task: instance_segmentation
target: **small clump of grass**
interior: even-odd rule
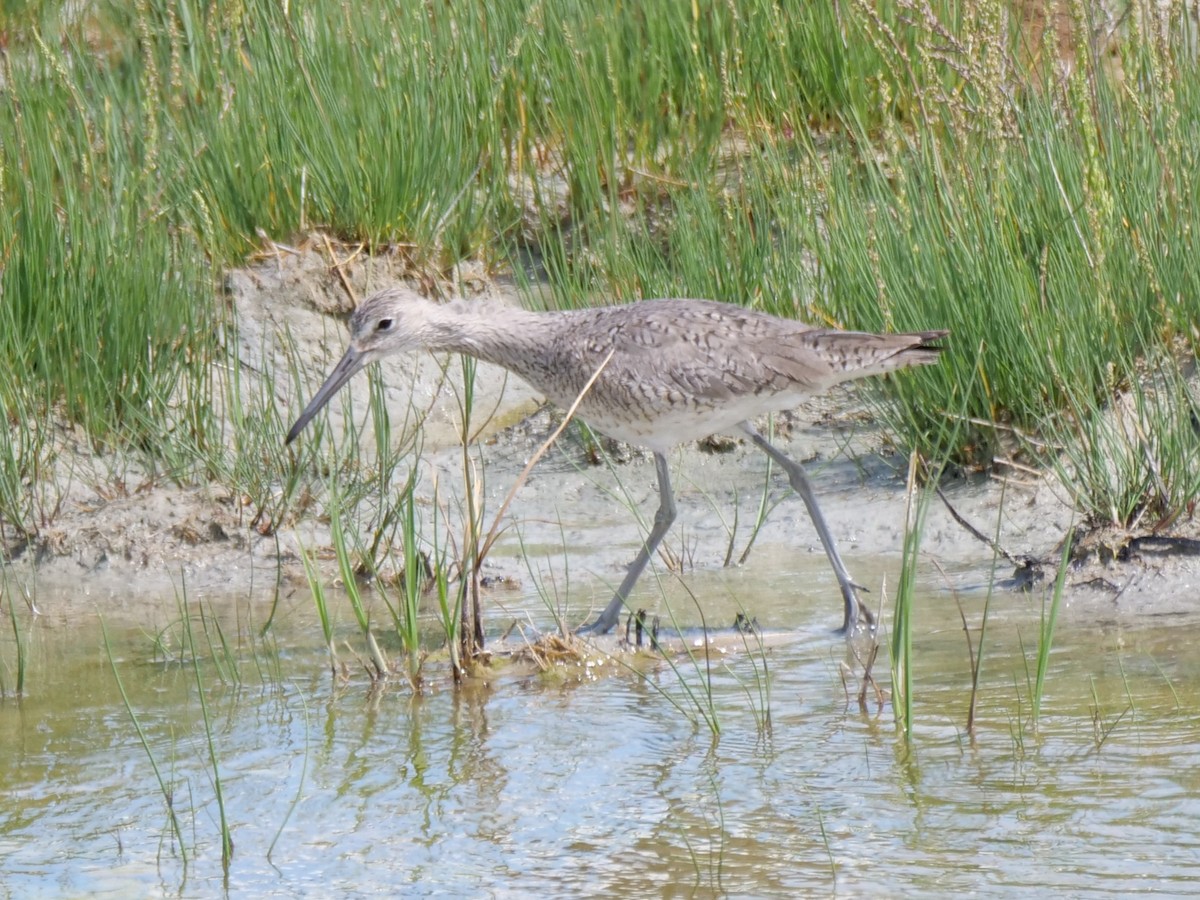
[[[786,491],[772,498],[774,461],[767,457],[763,482],[744,547],[737,553],[741,515],[738,493],[735,489],[731,500],[713,497],[700,483],[695,485],[710,505],[720,521],[728,536],[722,567],[740,566],[746,563],[757,539],[771,512],[790,495]],[[766,432],[767,441],[774,441],[773,421]],[[732,509],[732,519],[727,522],[725,509],[728,504]]]
[[[462,665],[460,631],[462,624],[462,606],[465,595],[465,589],[452,590],[451,568],[454,564],[452,536],[448,526],[449,515],[442,503],[435,478],[432,495],[432,549],[430,560],[433,576],[433,587],[437,600],[436,613],[448,653],[453,677],[456,683],[460,683],[465,674]],[[459,584],[464,580],[460,576]]]
[[[742,610],[735,621],[735,627],[739,633],[751,667],[751,676],[747,682],[731,671],[735,679],[744,691],[760,735],[768,735],[772,732],[771,675],[767,650],[761,631],[755,619]]]
[[[681,641],[682,657],[686,658],[696,679],[687,677],[682,667],[669,654],[663,657],[675,675],[678,686],[698,717],[715,739],[721,734],[721,726],[713,690],[712,649],[708,634],[708,625],[701,605],[695,595],[685,583],[681,582],[699,616],[702,642],[696,649],[687,639]],[[683,634],[670,603],[664,605],[668,619],[675,630]]]
[[[484,656],[484,634],[480,574],[482,565],[499,524],[506,502],[497,516],[491,533],[484,537],[485,496],[482,481],[471,450],[476,364],[474,359],[463,355],[460,362],[462,369],[462,391],[457,397],[459,408],[462,484],[461,534],[458,544],[458,568],[460,575],[460,596],[455,604],[459,613],[459,622],[456,631],[458,642],[457,651],[458,665],[454,670],[457,679]]]
[[[196,610],[208,651],[208,658],[212,663],[218,679],[223,683],[236,686],[242,683],[238,657],[234,647],[230,643],[218,616],[214,614],[211,608],[206,613],[204,604],[201,600],[197,605]],[[187,632],[191,635],[190,624]]]
[[[1120,723],[1128,716],[1134,713],[1134,708],[1131,700],[1115,718],[1105,715],[1102,704],[1096,689],[1095,677],[1089,683],[1092,699],[1091,713],[1092,717],[1094,751],[1099,752]]]
[[[1142,367],[1125,392],[1099,411],[1088,408],[1085,401],[1075,401],[1053,426],[1054,443],[1062,450],[1052,459],[1056,485],[1088,523],[1135,532],[1141,530],[1157,534],[1184,516],[1190,516],[1200,489],[1200,434],[1196,402],[1176,360],[1157,355],[1155,363]]]

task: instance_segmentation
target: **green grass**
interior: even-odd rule
[[[375,636],[372,625],[370,606],[359,587],[355,559],[350,546],[335,490],[331,510],[331,536],[342,584],[366,645],[367,655],[364,665],[373,683],[386,681],[391,672],[391,667]]]
[[[18,532],[34,533],[49,520],[46,487],[59,441],[46,412],[78,424],[98,448],[133,448],[164,477],[180,477],[195,468],[179,450],[202,442],[210,423],[204,409],[187,387],[203,383],[212,348],[210,288],[199,249],[173,231],[158,204],[154,184],[122,150],[122,126],[114,120],[96,120],[80,108],[82,86],[62,80],[53,68],[40,79],[10,72],[7,102],[17,113],[0,121],[0,139],[5,145],[0,182],[6,213],[0,217],[0,246],[5,247],[0,286],[0,355],[12,376],[0,381],[0,401],[7,420],[1,434],[0,518]]]
[[[227,818],[224,793],[220,773],[221,769],[214,737],[214,725],[210,714],[206,690],[203,679],[187,598],[185,592],[178,597],[183,628],[183,639],[190,655],[190,667],[194,676],[204,729],[205,739],[211,769],[214,798],[218,811],[222,866],[227,878],[234,850],[231,827]],[[141,730],[134,718],[135,726],[141,736]],[[203,621],[203,608],[201,604],[199,611]],[[204,620],[206,635],[208,631],[207,620]],[[213,660],[217,662],[218,656],[214,652]]]
[[[425,563],[420,550],[420,533],[414,493],[416,485],[415,471],[400,494],[400,528],[403,539],[403,566],[399,579],[400,597],[395,604],[385,598],[407,660],[407,672],[410,683],[416,688],[420,683],[422,656],[419,619],[420,605],[425,583]],[[448,641],[456,629],[451,625],[445,630]],[[444,623],[447,609],[441,605]],[[439,593],[439,600],[444,604],[445,598]]]
[[[324,582],[319,573],[316,563],[302,545],[300,554],[310,592],[311,592],[322,630],[325,645],[328,651],[331,676],[336,679],[338,672],[338,664],[334,634],[335,626],[329,597],[326,595]]]
[[[1060,562],[1054,584],[1048,600],[1044,597],[1038,640],[1034,683],[1031,689],[1031,716],[1034,729],[1038,727],[1053,643],[1053,638],[1071,559],[1072,542],[1069,536],[1063,543]]]
[[[164,801],[164,805],[180,856],[185,868],[189,860],[188,846],[185,841],[183,828],[179,820],[175,798],[175,785],[167,780],[157,762],[151,743],[129,698],[113,655],[112,648],[104,622],[101,617],[100,627],[106,656],[121,698],[138,738],[140,744],[144,750]]]
[[[980,619],[976,644],[973,646],[970,630],[961,600],[956,597],[967,643],[971,674],[971,688],[965,727],[965,731],[973,740],[975,732],[976,718],[980,693],[980,681],[987,644],[989,614],[995,593],[997,568],[1001,554],[999,544],[1007,492],[1007,483],[1002,483],[1000,496],[997,507],[996,526],[992,542],[993,554]]]
[[[913,726],[913,623],[915,611],[915,581],[921,540],[923,536],[925,517],[934,490],[927,486],[922,488],[919,483],[919,459],[915,451],[910,457],[901,572],[896,590],[892,625],[891,646],[892,705],[895,720],[903,734],[906,743],[911,743]]]
[[[10,693],[15,697],[23,696],[26,688],[26,677],[28,662],[28,639],[23,634],[21,622],[18,618],[16,596],[19,591],[15,590],[7,573],[0,573],[0,598],[6,600],[8,625],[12,629],[14,659],[0,661],[0,700],[7,699]],[[10,688],[5,672],[11,667],[14,673],[12,684]],[[33,605],[26,594],[26,604],[33,613]]]
[[[16,377],[0,379],[0,536],[9,554],[20,552],[55,520],[64,487],[64,424],[109,455],[97,478],[122,483],[128,458],[153,479],[218,482],[247,499],[262,533],[328,512],[329,496],[308,491],[313,469],[337,476],[345,520],[372,537],[372,563],[396,533],[396,507],[382,500],[392,469],[362,460],[355,428],[291,453],[279,445],[287,414],[266,384],[297,380],[296,365],[243,381],[229,312],[216,296],[221,270],[240,264],[265,238],[295,242],[315,230],[370,249],[390,249],[428,283],[462,259],[477,258],[531,286],[544,280],[549,304],[568,306],[657,295],[708,296],[850,328],[949,328],[953,333],[943,364],[885,381],[876,395],[896,442],[934,459],[981,467],[1012,451],[1073,474],[1071,499],[1090,522],[1141,528],[1179,518],[1197,493],[1186,364],[1195,354],[1200,314],[1200,76],[1182,23],[1136,9],[1102,53],[1091,53],[1088,22],[1074,22],[1069,78],[1049,64],[1028,64],[1042,37],[1006,27],[998,4],[920,3],[906,16],[891,4],[680,3],[658,0],[604,10],[576,0],[340,5],[143,0],[82,13],[21,3],[0,14],[0,25],[16,36],[5,60],[0,158],[0,357]],[[1114,425],[1114,397],[1132,395],[1136,413]],[[1031,436],[1015,452],[1007,436]]]

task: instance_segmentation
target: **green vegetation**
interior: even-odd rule
[[[924,532],[924,519],[933,492],[929,488],[921,489],[918,485],[918,460],[914,452],[910,459],[908,479],[902,565],[899,582],[896,589],[891,638],[892,705],[895,718],[907,744],[911,743],[913,724],[912,708],[913,700],[912,672],[914,660],[912,643],[916,572],[921,539]]]
[[[392,668],[375,638],[371,623],[371,610],[359,589],[357,575],[347,541],[347,537],[339,507],[341,501],[335,496],[332,503],[331,533],[342,584],[359,627],[362,632],[367,651],[367,657],[363,664],[373,682],[383,682],[388,676]]]
[[[0,587],[7,596],[7,617],[12,631],[15,660],[0,658],[0,700],[6,699],[11,694],[18,697],[24,693],[26,685],[27,656],[28,650],[27,641],[22,632],[23,625],[18,618],[16,596],[9,579],[6,574],[0,577]],[[13,682],[10,688],[6,672],[11,664],[13,671]],[[27,596],[25,601],[32,612],[33,606]]]
[[[145,752],[156,782],[163,799],[171,830],[177,848],[184,866],[188,864],[189,854],[183,827],[180,823],[174,798],[175,794],[175,785],[169,781],[158,764],[150,741],[131,703],[115,659],[104,622],[101,619],[101,630],[106,656],[125,709],[136,732],[141,746]]]
[[[196,643],[192,629],[192,621],[185,592],[179,598],[184,641],[191,657],[191,668],[194,675],[211,770],[214,795],[219,817],[219,828],[221,839],[221,857],[223,869],[227,876],[232,858],[234,846],[226,813],[225,800],[220,773],[220,768],[214,735],[213,721],[209,711],[206,688],[203,681]],[[209,650],[214,650],[208,630],[208,620],[203,619],[203,605],[199,609],[209,642]],[[126,699],[126,705],[136,725],[136,718]],[[116,674],[116,667],[112,662],[110,653],[110,662]],[[217,619],[213,617],[212,622],[216,623]]]
[[[1053,589],[1047,603],[1047,598],[1043,594],[1043,606],[1038,639],[1036,662],[1036,673],[1034,683],[1030,689],[1032,722],[1035,730],[1039,724],[1041,708],[1054,633],[1071,558],[1072,543],[1069,537],[1064,542],[1059,566]]]
[[[1016,454],[1053,468],[1087,520],[1135,528],[1170,522],[1188,509],[1197,491],[1195,405],[1185,373],[1195,353],[1200,315],[1200,85],[1194,24],[1157,5],[1134,6],[1114,33],[1070,16],[1044,29],[1001,0],[958,6],[946,0],[781,5],[773,2],[623,4],[600,15],[580,0],[440,4],[142,1],[77,10],[18,3],[0,23],[9,40],[0,90],[0,361],[0,542],[11,555],[35,541],[57,514],[68,444],[81,439],[103,452],[100,472],[77,473],[124,491],[128,461],[152,479],[220,482],[248,500],[263,533],[336,506],[342,527],[375,537],[341,547],[374,571],[395,535],[412,541],[412,505],[384,498],[402,458],[376,415],[373,441],[352,428],[292,452],[279,441],[287,415],[271,391],[242,384],[231,316],[216,294],[221,275],[269,239],[295,242],[311,232],[397,254],[414,273],[435,280],[464,258],[546,285],[531,301],[568,305],[658,295],[709,296],[851,328],[948,328],[954,333],[944,363],[882,384],[879,405],[898,442],[936,461],[984,467]],[[315,495],[305,486],[314,471],[340,488]],[[264,374],[264,383],[299,379],[301,366]],[[407,604],[418,550],[404,549]],[[444,616],[466,612],[440,585]],[[356,458],[372,442],[379,459]]]

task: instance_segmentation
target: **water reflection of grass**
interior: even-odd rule
[[[714,684],[723,733],[716,741],[632,677],[608,685],[586,682],[577,691],[519,676],[495,678],[486,691],[434,691],[411,703],[393,697],[378,708],[361,702],[361,691],[328,701],[309,650],[312,609],[297,604],[279,624],[286,668],[279,680],[229,692],[215,676],[194,601],[190,607],[237,850],[231,885],[345,882],[386,892],[387,884],[429,888],[426,873],[445,861],[445,845],[410,837],[483,830],[467,847],[476,862],[445,889],[459,894],[482,878],[511,879],[514,860],[543,867],[521,885],[576,884],[580,854],[612,864],[584,875],[601,881],[610,871],[634,892],[655,880],[739,893],[799,892],[858,885],[871,892],[913,875],[939,885],[961,856],[1019,844],[1021,858],[996,857],[1005,867],[959,872],[955,884],[969,890],[1028,884],[1030,867],[1068,892],[1087,889],[1089,874],[1109,856],[1138,859],[1140,847],[1185,845],[1176,856],[1152,861],[1183,886],[1196,867],[1187,849],[1195,731],[1195,653],[1176,657],[1177,625],[1115,636],[1061,622],[1057,640],[1074,678],[1053,681],[1037,738],[1015,753],[1004,728],[1016,702],[1005,677],[1025,664],[1009,637],[1014,623],[997,620],[1004,643],[991,649],[988,697],[974,748],[948,722],[962,714],[963,690],[946,677],[964,657],[956,630],[918,639],[916,727],[910,749],[885,716],[850,715],[836,693],[826,636],[811,634],[769,651],[777,684],[770,735],[758,734],[758,716],[736,675],[750,677],[749,660]],[[54,649],[54,684],[104,681],[104,696],[40,709],[25,742],[44,729],[59,735],[54,755],[12,753],[13,803],[26,839],[8,870],[17,889],[38,876],[81,879],[98,864],[125,875],[128,893],[180,892],[221,890],[216,815],[193,673],[186,667],[145,666],[112,622],[113,656],[180,816],[190,866],[185,874],[152,771],[88,627]],[[303,810],[276,844],[273,873],[263,858],[297,796]],[[322,711],[315,735],[300,718],[298,704],[313,691]],[[1066,834],[1076,867],[1065,875],[1051,862]],[[615,853],[632,821],[643,852]],[[247,620],[250,602],[218,611],[227,623]],[[45,779],[50,799],[40,808],[41,791],[22,788],[21,777]],[[76,772],[87,790],[63,797],[62,783]],[[120,828],[124,849],[115,852],[106,838],[110,827]],[[62,855],[53,836],[72,841],[75,853]],[[1145,877],[1139,869],[1124,875],[1132,888]],[[1160,654],[1175,685],[1153,663]]]
[[[478,586],[483,514],[475,468],[464,451],[463,531],[452,539],[440,506],[427,533],[411,496],[418,446],[397,441],[373,381],[370,428],[328,429],[294,454],[279,445],[284,420],[273,382],[303,383],[301,351],[250,385],[237,358],[236,325],[217,298],[220,269],[242,264],[263,239],[288,241],[311,230],[402,257],[402,268],[432,288],[464,258],[514,273],[533,303],[569,306],[649,295],[705,295],[853,328],[949,327],[954,337],[943,364],[885,382],[878,407],[898,441],[935,462],[985,468],[1016,462],[1048,466],[1088,524],[1157,531],[1190,514],[1198,489],[1196,406],[1188,372],[1200,310],[1195,123],[1200,107],[1193,25],[1153,5],[1136,10],[1097,48],[1088,21],[1066,21],[1062,33],[1007,21],[986,3],[956,12],[938,2],[916,3],[916,17],[884,4],[636,4],[600,15],[570,0],[437,7],[368,3],[353,17],[332,1],[295,9],[265,0],[236,4],[159,0],[43,18],[41,34],[14,10],[3,87],[11,114],[0,119],[0,236],[0,354],[14,377],[0,379],[0,540],[11,554],[31,546],[57,517],[70,445],[77,435],[103,455],[93,478],[120,492],[133,468],[153,481],[218,482],[247,500],[262,533],[326,515],[338,525],[337,558],[346,585],[399,555],[403,581],[391,616],[413,681],[418,677],[418,559],[429,550],[443,636],[455,649],[481,638]],[[362,604],[354,606],[370,647],[372,625]]]

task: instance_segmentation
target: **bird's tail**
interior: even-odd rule
[[[866,333],[831,331],[812,336],[815,347],[841,380],[857,379],[909,367],[927,365],[937,361],[944,347],[936,342],[950,334],[944,329],[909,333],[874,334]]]

